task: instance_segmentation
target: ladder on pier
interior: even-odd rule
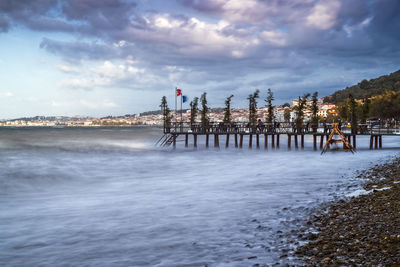
[[[341,131],[339,128],[338,123],[334,123],[336,124],[333,124],[333,128],[322,151],[321,154],[321,155],[326,152],[329,147],[330,144],[341,143],[343,143],[344,149],[353,153],[354,155],[355,150],[354,148],[343,133]],[[340,139],[335,139],[333,138],[335,134],[339,136]]]
[[[162,147],[167,147],[171,145],[174,141],[174,137],[176,142],[177,134],[176,135],[167,133],[169,134],[165,134],[157,141],[156,146],[159,144]]]

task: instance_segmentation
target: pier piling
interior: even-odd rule
[[[370,150],[374,149],[373,148],[374,137],[372,134],[370,137]]]
[[[273,133],[271,136],[272,140],[271,138],[272,143],[271,141],[271,147],[274,148],[275,148],[275,137]]]
[[[235,148],[238,148],[238,141],[237,134],[233,135],[235,136]]]
[[[260,147],[259,138],[259,134],[256,134],[256,148],[259,149]]]
[[[278,133],[276,136],[276,147],[279,148],[280,144],[280,136]]]
[[[320,149],[323,149],[324,135],[321,135],[320,138]]]
[[[264,134],[264,148],[267,149],[268,147],[268,135],[266,134]]]
[[[313,149],[316,150],[317,150],[317,137],[314,133],[313,138]]]

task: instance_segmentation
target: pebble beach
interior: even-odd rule
[[[396,158],[391,162],[376,166],[359,174],[357,178],[365,180],[362,190],[358,191],[356,195],[336,202],[332,202],[316,211],[293,236],[303,243],[290,253],[293,257],[298,259],[299,265],[315,266],[400,266],[400,158]]]

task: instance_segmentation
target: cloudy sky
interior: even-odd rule
[[[225,97],[234,94],[233,105],[237,107],[246,107],[246,96],[257,88],[261,90],[261,96],[265,99],[267,89],[271,88],[275,94],[277,105],[305,93],[317,91],[323,96],[365,79],[377,77],[400,69],[400,0],[33,0],[0,0],[0,119],[39,115],[84,115],[97,116],[130,114],[157,109],[161,96],[166,95],[172,108],[174,104],[174,87],[180,87],[190,99],[207,91],[210,106],[223,106]]]

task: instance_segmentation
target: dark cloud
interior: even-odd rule
[[[196,10],[202,12],[207,13],[218,14],[222,12],[223,8],[222,9],[223,4],[224,3],[210,0],[180,0],[181,3],[185,6]]]
[[[371,25],[368,29],[368,33],[375,38],[380,45],[384,45],[384,43],[389,42],[393,45],[392,41],[397,43],[397,46],[400,40],[400,36],[399,32],[400,26],[400,19],[399,15],[400,11],[400,1],[391,1],[375,0],[370,8],[374,10],[374,16]]]
[[[304,18],[304,15],[312,8],[315,3],[313,0],[255,0],[248,2],[241,2],[236,0],[224,1],[202,0],[179,0],[184,6],[202,13],[223,18],[231,21],[240,22],[251,24],[261,24],[268,25],[275,24],[286,25],[290,24],[292,25],[297,23]]]
[[[70,0],[64,2],[62,6],[62,11],[68,20],[82,21],[88,23],[95,32],[97,28],[100,31],[117,31],[125,28],[130,24],[130,19],[134,13],[135,3],[129,3],[119,0]]]
[[[56,6],[58,0],[38,0],[34,1],[26,0],[16,0],[12,1],[0,1],[0,15],[7,17],[11,21],[15,23],[20,23],[29,26],[30,22],[34,22],[39,21],[47,16],[49,11]]]
[[[341,86],[348,81],[336,82],[321,78],[309,79],[305,82],[298,79],[317,76],[323,69],[362,69],[377,68],[380,63],[392,67],[400,58],[400,36],[397,31],[400,27],[400,2],[395,0],[252,0],[246,5],[239,0],[223,1],[201,0],[176,0],[191,11],[191,15],[182,13],[185,9],[177,10],[173,13],[167,13],[152,6],[150,0],[145,8],[139,9],[133,1],[124,0],[15,0],[13,1],[0,1],[0,32],[5,32],[15,24],[21,24],[33,30],[45,32],[61,32],[70,33],[77,40],[68,42],[47,38],[42,39],[40,47],[51,53],[58,55],[69,62],[78,63],[83,60],[122,60],[130,57],[141,62],[142,66],[153,70],[157,75],[165,77],[174,73],[189,84],[203,83],[212,88],[238,88],[260,86],[267,84],[282,91],[282,98],[286,91],[313,89],[317,87],[326,92],[336,86]],[[178,66],[177,70],[173,72],[166,71],[164,66]],[[275,80],[269,73],[280,73]],[[152,8],[151,12],[142,12],[146,9]],[[225,85],[226,79],[233,82]],[[266,78],[259,78],[265,74]]]
[[[33,1],[29,0],[7,0],[0,2],[0,11],[10,15],[13,17],[19,17],[25,14],[33,14],[31,15],[38,14],[43,15],[47,12],[52,8],[56,6],[58,0],[37,0]]]
[[[4,15],[0,15],[0,33],[3,32],[7,32],[10,27],[10,24],[8,20]]]
[[[370,16],[371,16],[371,11],[367,1],[363,0],[354,0],[350,1],[342,1],[339,13],[339,18],[340,22],[339,25],[342,26],[346,24],[349,25],[355,25],[361,23]]]
[[[50,39],[44,38],[40,44],[40,48],[44,49],[49,52],[55,54],[62,56],[66,61],[71,62],[77,63],[77,60],[104,60],[116,58],[120,57],[118,50],[110,46],[104,44],[100,44],[95,42],[90,43],[80,42],[63,42]]]
[[[135,5],[134,3],[120,0],[37,0],[33,1],[29,0],[15,0],[11,1],[0,1],[0,15],[3,14],[13,21],[24,25],[30,29],[42,31],[78,32],[90,35],[94,35],[99,34],[105,31],[114,31],[125,28],[130,22],[130,18],[133,16]]]

